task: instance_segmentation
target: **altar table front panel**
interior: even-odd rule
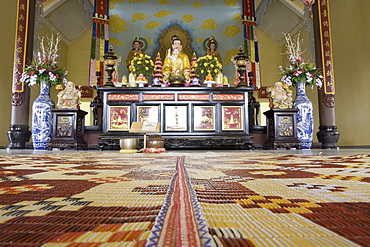
[[[237,146],[250,148],[253,143],[253,138],[249,133],[248,110],[248,98],[253,88],[232,88],[179,87],[153,88],[155,87],[135,88],[99,88],[103,103],[102,135],[97,139],[101,149],[109,149],[118,148],[120,139],[125,138],[142,137],[143,133],[129,133],[130,127],[133,122],[161,122],[159,135],[165,139],[165,148],[228,148]]]

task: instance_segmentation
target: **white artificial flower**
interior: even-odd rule
[[[307,72],[305,73],[306,75],[307,82],[311,82],[313,79],[313,77],[311,73]]]
[[[21,82],[25,82],[29,77],[27,73],[25,72],[23,72],[21,77],[20,80]]]
[[[292,84],[291,78],[287,76],[284,76],[280,79],[289,86],[293,85]]]
[[[38,76],[35,74],[31,76],[29,82],[29,86],[32,86],[36,84]]]
[[[316,84],[318,87],[322,87],[322,83],[323,84],[321,79],[319,78],[316,79]]]
[[[49,76],[51,81],[55,81],[57,79],[55,75],[51,72],[49,72]]]

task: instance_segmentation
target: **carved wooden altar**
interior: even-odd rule
[[[85,123],[84,118],[87,112],[79,109],[52,109],[53,119],[53,127],[52,136],[51,140],[49,144],[49,149],[56,148],[65,149],[72,148],[76,150],[79,149],[87,149],[87,144],[84,138],[84,129]]]
[[[297,109],[271,109],[263,113],[266,117],[267,127],[267,135],[268,139],[264,142],[264,149],[290,149],[294,148],[297,149],[301,149],[302,144],[297,138],[297,132],[296,117]]]
[[[248,98],[253,88],[232,88],[180,87],[173,87],[155,88],[151,87],[141,88],[120,88],[111,87],[98,89],[103,101],[103,112],[102,133],[98,139],[99,149],[119,149],[119,140],[123,138],[143,138],[142,134],[128,132],[132,123],[145,121],[161,123],[160,135],[164,138],[166,149],[183,148],[221,149],[242,148],[252,148],[253,138],[249,132],[248,107]]]

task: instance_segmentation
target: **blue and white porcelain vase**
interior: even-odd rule
[[[44,81],[40,83],[40,94],[33,103],[32,110],[32,129],[33,149],[48,149],[48,145],[50,141],[52,132],[52,113],[51,109],[55,108],[55,104],[50,95],[50,82]]]
[[[297,138],[301,141],[302,145],[302,149],[311,149],[313,136],[313,110],[312,103],[306,95],[305,90],[305,82],[297,82],[296,85],[296,97],[293,102],[293,108],[298,110],[296,115],[297,123]]]

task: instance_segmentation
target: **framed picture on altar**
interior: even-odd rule
[[[137,122],[159,122],[159,115],[158,106],[138,106],[137,109]]]
[[[222,106],[222,130],[225,131],[243,130],[244,127],[243,106]]]
[[[187,125],[188,121],[187,116],[187,106],[165,106],[165,130],[168,131],[187,131]]]
[[[108,119],[109,117],[109,123],[108,130],[111,131],[129,131],[130,125],[130,106],[109,106],[109,114]]]
[[[194,131],[214,131],[215,129],[215,106],[194,106],[193,110],[194,114],[193,116],[194,126]]]

